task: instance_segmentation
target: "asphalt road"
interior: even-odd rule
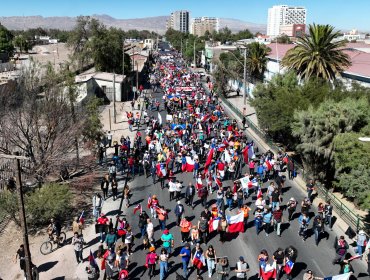
[[[262,232],[257,237],[253,222],[253,215],[249,219],[248,229],[243,233],[222,244],[218,235],[213,237],[208,244],[212,244],[216,250],[217,256],[228,256],[232,268],[240,256],[244,256],[250,267],[248,278],[257,279],[258,268],[257,257],[261,249],[266,249],[271,256],[278,247],[285,248],[291,245],[298,249],[298,257],[293,270],[293,278],[302,279],[304,271],[311,268],[318,277],[337,275],[340,269],[339,265],[331,265],[335,254],[333,247],[335,236],[343,233],[336,233],[337,229],[334,225],[334,232],[328,229],[326,237],[320,241],[319,246],[315,245],[313,234],[304,242],[298,235],[298,213],[290,224],[286,222],[282,224],[282,236],[278,237],[274,231],[268,237]],[[181,259],[178,255],[182,246],[179,226],[176,228],[174,210],[176,205],[176,201],[169,201],[169,194],[167,189],[161,190],[159,182],[153,186],[151,177],[137,176],[128,182],[132,190],[131,205],[129,212],[128,219],[133,228],[133,233],[139,233],[138,222],[138,214],[132,215],[133,207],[140,202],[145,210],[150,216],[150,212],[146,205],[149,194],[156,194],[160,204],[170,210],[167,227],[174,236],[175,240],[175,247],[173,255],[170,260],[171,268],[168,279],[174,279],[176,271],[182,274],[181,265]],[[141,239],[135,238],[134,254],[130,258],[130,279],[150,279],[144,268],[146,251],[143,250]],[[304,198],[305,194],[299,186],[293,181],[287,181],[283,190],[283,204],[293,197],[300,201]],[[201,212],[203,209],[195,195],[196,208],[193,210],[184,203],[184,199],[180,199],[185,207],[185,215],[189,217],[192,223],[197,223]],[[183,182],[183,196],[188,183],[194,180],[191,173],[176,174],[176,178]],[[355,272],[354,276],[362,276],[366,270],[365,265],[362,261],[356,260],[352,262]],[[162,233],[159,229],[158,221],[154,220],[155,231],[154,236],[155,240],[159,240]],[[162,102],[160,112],[162,119],[166,120],[166,114]],[[162,92],[156,92],[153,96],[158,99],[162,100]],[[251,196],[245,201],[252,202],[251,207],[254,211],[254,200]],[[148,111],[149,115],[158,116],[158,111]],[[188,279],[195,279],[197,275],[194,271]],[[226,181],[223,186],[232,186],[232,181]],[[215,201],[215,194],[211,194],[208,199]],[[159,267],[157,264],[157,274],[154,279],[159,279]],[[207,272],[203,272],[203,278],[208,278]],[[284,218],[287,222],[287,214],[285,210]],[[140,129],[144,135],[145,126]],[[202,244],[201,248],[206,249],[206,245]],[[265,182],[264,187],[266,188],[269,182]],[[231,272],[231,276],[235,277],[235,273]],[[211,278],[216,280],[216,274]],[[243,172],[247,171],[245,166]]]

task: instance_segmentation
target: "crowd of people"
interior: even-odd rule
[[[173,52],[165,55],[160,53],[154,55],[156,63],[149,79],[154,90],[160,89],[163,94],[162,101],[151,95],[145,96],[142,116],[138,113],[126,112],[131,131],[134,125],[145,125],[144,135],[138,130],[134,139],[122,136],[119,142],[114,142],[109,134],[99,148],[99,162],[103,163],[105,145],[114,147],[113,158],[101,183],[102,193],[94,196],[94,215],[96,219],[96,229],[101,242],[96,259],[90,255],[89,279],[95,279],[98,270],[104,270],[108,279],[130,279],[129,265],[135,238],[141,239],[142,249],[147,252],[143,268],[151,279],[157,272],[158,263],[160,280],[165,279],[171,270],[169,259],[173,258],[175,244],[182,243],[180,251],[182,273],[178,273],[179,279],[187,279],[194,270],[197,279],[202,279],[203,272],[207,271],[209,279],[216,273],[218,279],[229,279],[233,274],[239,279],[246,279],[250,266],[242,255],[235,263],[226,256],[219,256],[217,250],[208,242],[218,235],[221,243],[229,242],[233,234],[241,234],[254,225],[257,235],[264,231],[266,237],[275,232],[277,236],[282,236],[282,223],[299,223],[299,234],[303,241],[313,235],[317,246],[323,237],[328,236],[327,228],[331,230],[333,225],[333,208],[330,201],[320,204],[316,214],[311,207],[315,185],[314,179],[307,183],[307,196],[301,201],[293,197],[283,203],[282,197],[287,173],[290,180],[295,176],[290,157],[284,151],[277,154],[271,152],[259,153],[253,142],[244,133],[235,120],[228,117],[214,92],[206,89],[199,74],[192,72],[185,67],[180,55]],[[152,178],[153,186],[146,205],[133,205],[134,218],[140,231],[135,236],[131,225],[125,217],[117,216],[117,229],[101,210],[106,199],[118,199],[117,176],[119,172],[132,177],[140,175]],[[291,279],[298,252],[292,245],[284,249],[278,248],[270,255],[264,248],[256,258],[259,267],[258,276],[263,280],[280,279],[284,273]],[[354,258],[348,256],[348,245],[342,235],[335,242],[335,258],[332,263],[341,265],[340,272],[345,273],[352,270],[351,262]],[[357,236],[358,254],[368,256],[370,248],[361,231]],[[159,192],[168,192],[169,201],[176,200],[176,206],[171,217],[165,203],[161,203],[158,198]],[[195,221],[190,219],[184,204],[191,208],[202,207],[202,211]],[[166,222],[173,218],[182,239],[177,241]],[[185,183],[177,179],[176,175],[183,172],[192,173],[192,180]],[[129,206],[130,189],[126,186],[123,193],[125,209]],[[74,238],[75,250],[79,252],[79,238],[77,233]],[[315,276],[309,269],[304,276],[308,280]],[[155,230],[154,220],[159,222],[159,230]],[[80,253],[76,251],[76,261],[80,262]],[[160,115],[161,109],[166,110],[165,118]],[[240,226],[234,221],[242,217]],[[215,203],[209,202],[215,198]]]

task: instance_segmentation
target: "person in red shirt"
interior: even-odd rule
[[[100,236],[100,242],[103,242],[103,233],[106,233],[107,225],[109,225],[109,220],[104,213],[101,213],[100,217],[97,219],[96,228],[98,229]]]
[[[135,165],[135,160],[133,156],[131,156],[128,160],[128,162],[129,168],[132,174],[133,177],[135,174],[135,168],[134,163]]]

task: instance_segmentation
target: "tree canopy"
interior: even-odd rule
[[[8,54],[10,57],[12,54],[14,49],[12,41],[13,39],[13,35],[10,31],[0,24],[0,53],[3,53],[1,52]]]
[[[334,80],[339,73],[351,65],[348,55],[343,52],[342,48],[345,44],[345,41],[341,40],[335,40],[340,36],[339,32],[335,32],[333,26],[327,25],[318,25],[314,24],[309,26],[309,33],[297,39],[297,46],[287,52],[282,61],[282,65],[296,72],[301,77],[305,79],[312,77],[318,77],[327,80]]]

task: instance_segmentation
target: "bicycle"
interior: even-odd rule
[[[55,249],[52,248],[54,247],[56,242],[57,248],[58,248],[63,246],[66,240],[66,236],[65,232],[60,232],[60,234],[58,240],[56,240],[57,238],[54,233],[53,233],[51,237],[49,236],[47,241],[43,242],[40,247],[40,252],[41,254],[46,255],[50,253]]]

